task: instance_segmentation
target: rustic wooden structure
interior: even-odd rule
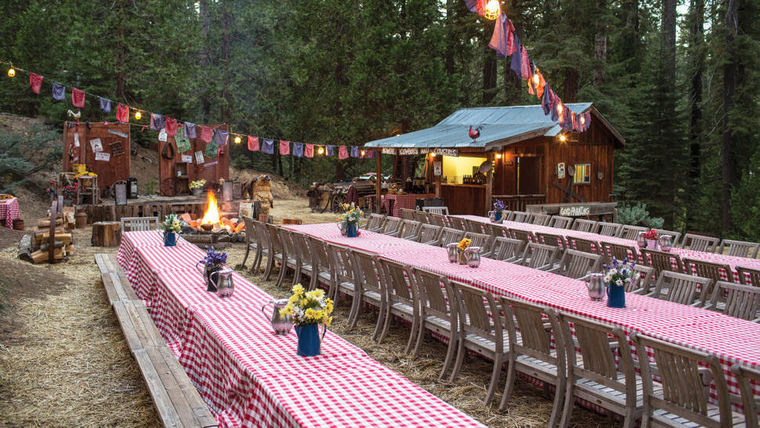
[[[190,194],[189,183],[195,180],[204,179],[210,183],[217,183],[220,178],[229,180],[229,146],[232,142],[232,135],[227,144],[215,158],[206,156],[206,143],[197,138],[190,139],[190,150],[183,152],[178,152],[174,136],[168,136],[166,142],[158,141],[160,196],[186,195]],[[228,131],[228,124],[213,124],[207,126],[224,131]],[[196,157],[197,152],[203,153],[203,163],[199,163]],[[183,155],[189,156],[190,162],[183,162]],[[200,135],[200,125],[196,134]],[[166,145],[171,145],[170,149]]]
[[[95,222],[92,226],[92,230],[91,245],[94,246],[111,247],[118,246],[120,241],[121,227],[120,222],[113,221],[111,222]]]
[[[541,105],[460,109],[433,127],[401,135],[369,142],[364,146],[385,154],[404,155],[425,155],[427,182],[432,184],[437,197],[442,197],[451,214],[469,214],[484,215],[492,206],[492,201],[498,199],[507,203],[507,209],[524,211],[528,205],[549,204],[582,204],[594,202],[611,202],[614,167],[614,149],[624,148],[624,139],[590,102],[565,105],[576,113],[591,112],[591,125],[585,132],[567,132],[542,112]],[[474,140],[468,137],[469,126],[479,129],[480,136]],[[377,156],[377,175],[381,174],[381,158]],[[376,192],[379,201],[381,187],[378,182]]]
[[[87,170],[97,174],[97,187],[102,190],[110,187],[114,182],[127,179],[130,174],[130,129],[129,124],[97,122],[65,122],[63,137],[63,172],[72,172],[72,164],[86,164]],[[93,146],[102,148],[99,156]],[[107,153],[108,160],[102,160]]]
[[[169,214],[177,214],[188,213],[196,217],[201,216],[205,210],[207,205],[206,198],[200,198],[189,197],[185,199],[173,198],[156,198],[148,200],[130,200],[127,205],[121,206],[116,206],[112,204],[88,205],[84,205],[76,207],[78,211],[84,212],[87,216],[87,224],[102,221],[119,221],[123,217],[141,217],[148,216],[163,219]]]

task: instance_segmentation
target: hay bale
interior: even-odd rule
[[[271,207],[273,207],[273,198],[271,190],[272,186],[271,178],[267,176],[262,176],[253,183],[252,198],[255,201],[261,201],[261,214],[268,215]]]

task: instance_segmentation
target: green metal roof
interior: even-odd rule
[[[444,148],[480,148],[487,150],[538,136],[554,137],[560,133],[561,129],[558,124],[545,115],[540,105],[521,106],[464,108],[456,111],[433,127],[365,143],[365,147],[384,148],[416,148],[421,149]],[[564,105],[579,114],[592,109],[592,120],[601,120],[619,140],[622,146],[624,139],[599,113],[591,103],[573,103]],[[468,137],[469,126],[480,127],[480,137],[474,141]]]

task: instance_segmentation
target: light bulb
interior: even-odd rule
[[[537,73],[533,75],[533,79],[534,85],[538,85],[540,81],[540,77],[539,77],[538,73]]]
[[[7,73],[9,77],[14,78],[16,73],[14,68],[12,67],[10,68],[9,68]]]
[[[242,140],[240,136],[235,136],[234,140],[235,144],[240,144]]]
[[[365,150],[361,150],[361,157],[365,157],[365,152],[366,154]]]
[[[562,115],[563,111],[563,106],[560,102],[557,106],[557,111],[559,115]]]
[[[436,154],[435,152],[431,152],[430,155],[431,158],[435,158]]]
[[[559,138],[560,142],[564,142],[563,143],[567,141],[567,138],[565,134],[560,134]]]
[[[585,118],[586,117],[582,116],[580,118],[580,122],[583,126],[585,123]]]
[[[142,117],[142,115],[140,111],[136,111],[134,115],[134,116],[136,120],[140,120]]]
[[[324,149],[323,147],[319,147],[317,151],[319,156],[324,154]]]
[[[499,15],[500,11],[500,6],[498,0],[490,0],[486,5],[484,15],[486,19],[492,20],[496,19]]]
[[[500,159],[502,158],[502,154],[500,153],[498,153],[495,155],[496,159]]]

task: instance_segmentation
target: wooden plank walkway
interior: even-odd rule
[[[138,298],[123,271],[118,265],[114,256],[105,254],[95,254],[95,260],[101,272],[101,278],[109,300],[121,327],[131,352],[137,362],[150,393],[159,416],[165,427],[218,427],[216,420],[185,372],[159,333],[143,302]]]

